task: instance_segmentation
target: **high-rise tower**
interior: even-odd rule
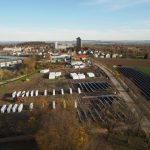
[[[76,52],[79,53],[77,52],[81,51],[82,45],[82,41],[80,37],[78,37],[76,43]]]

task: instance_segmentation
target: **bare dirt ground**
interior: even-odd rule
[[[11,102],[12,98],[11,96],[12,92],[17,91],[17,92],[22,91],[28,91],[35,90],[39,90],[40,94],[42,91],[43,93],[45,89],[51,91],[51,93],[53,89],[57,90],[64,89],[69,89],[71,86],[70,80],[69,74],[72,72],[80,73],[84,73],[86,75],[87,72],[91,72],[95,73],[96,77],[95,79],[91,79],[86,76],[85,82],[93,80],[96,81],[104,80],[105,79],[101,74],[100,70],[96,70],[98,69],[95,67],[90,67],[88,68],[83,69],[77,70],[79,69],[68,68],[60,70],[57,70],[62,72],[62,77],[58,79],[53,80],[49,80],[48,77],[48,73],[46,76],[42,74],[38,73],[35,74],[29,77],[29,81],[21,80],[16,81],[2,86],[0,86],[0,105],[6,104],[10,102]],[[51,72],[56,71],[56,70],[51,70]],[[71,82],[74,82],[73,79]],[[75,81],[78,82],[82,82],[80,81]]]
[[[122,65],[130,67],[150,67],[150,60],[146,60],[134,59],[97,59],[98,61],[106,66],[109,66],[107,67],[111,68],[115,65]]]

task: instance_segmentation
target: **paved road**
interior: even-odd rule
[[[103,65],[102,65],[95,63],[95,65],[101,68],[107,75],[110,79],[111,81],[119,92],[119,94],[118,95],[124,99],[128,106],[131,110],[137,117],[141,115],[141,113],[138,107],[132,99],[125,90],[119,82],[112,74],[110,70],[108,69]],[[141,125],[144,132],[145,130],[145,133],[149,133],[150,131],[150,123],[148,119],[144,116],[142,116]],[[121,82],[123,82],[122,80]]]

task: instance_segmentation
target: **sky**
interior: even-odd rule
[[[76,39],[76,37],[80,37],[84,40],[150,40],[150,0],[0,0],[0,41],[67,41],[71,41]]]

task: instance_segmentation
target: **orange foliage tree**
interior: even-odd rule
[[[74,115],[68,111],[58,111],[54,110],[49,113],[45,114],[41,122],[42,122],[42,124],[41,128],[37,133],[35,137],[36,137],[36,140],[42,150],[48,150],[46,149],[55,150],[83,150],[85,145],[87,136],[83,128]]]

